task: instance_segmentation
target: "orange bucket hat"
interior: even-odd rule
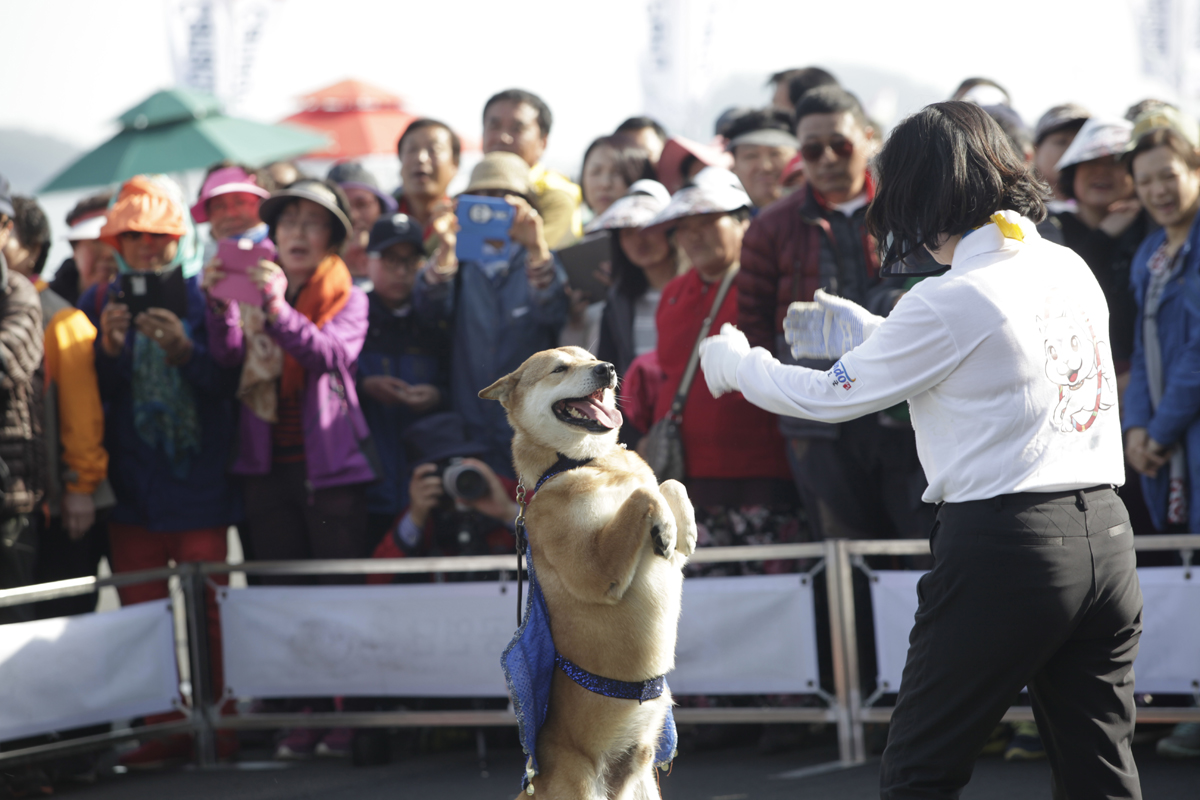
[[[99,239],[119,250],[118,235],[130,231],[164,234],[180,237],[184,236],[188,231],[183,215],[183,210],[166,189],[147,177],[140,175],[132,178],[123,185],[115,202],[108,210],[106,222],[101,230]]]

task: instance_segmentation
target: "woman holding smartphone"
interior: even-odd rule
[[[1053,770],[1056,797],[1141,798],[1131,747],[1133,728],[1133,664],[1140,636],[1142,603],[1128,514],[1112,487],[1123,483],[1121,435],[1103,291],[1085,263],[1071,251],[1042,240],[1034,226],[1045,217],[1044,188],[1007,143],[998,125],[976,104],[949,102],[930,106],[895,127],[878,158],[878,189],[866,222],[885,249],[885,270],[904,273],[906,257],[924,248],[938,261],[939,272],[914,286],[883,320],[849,301],[818,296],[815,303],[793,305],[785,326],[794,355],[840,359],[827,373],[782,364],[731,326],[705,343],[701,358],[712,392],[741,391],[749,401],[776,413],[830,422],[845,421],[908,400],[928,488],[923,499],[940,506],[930,539],[935,567],[919,581],[919,605],[881,771],[881,798],[957,798],[987,737],[1026,685]]]
[[[116,497],[108,527],[114,573],[168,566],[168,562],[223,561],[227,558],[227,527],[238,520],[238,501],[225,472],[233,439],[233,396],[237,375],[218,366],[209,353],[205,319],[205,301],[197,282],[203,252],[177,187],[163,176],[136,176],[124,184],[109,211],[99,238],[116,251],[119,274],[117,282],[91,288],[78,303],[101,332],[96,344],[96,373],[105,410],[104,439],[109,456],[108,476]],[[190,757],[191,736],[182,735],[149,741],[120,759],[125,765],[142,765]],[[177,282],[183,286],[181,314],[155,306],[133,314],[130,308],[138,278],[149,288]],[[222,663],[218,613],[211,590],[208,594],[209,633],[215,692],[222,692]],[[125,585],[118,589],[123,605],[167,598],[166,582]],[[237,744],[231,732],[218,738],[219,754],[231,755]],[[180,715],[167,715],[147,719],[157,723]]]

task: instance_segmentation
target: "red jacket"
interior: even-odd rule
[[[791,478],[783,441],[774,415],[751,404],[739,393],[730,393],[714,399],[707,387],[702,371],[697,369],[683,412],[682,436],[688,478]],[[658,332],[657,355],[664,377],[655,403],[654,420],[666,417],[681,381],[703,321],[710,310],[719,283],[705,284],[694,269],[672,280],[664,289],[656,316]],[[716,334],[723,323],[736,323],[739,293],[735,282],[726,296],[709,333]]]
[[[782,323],[791,302],[811,301],[817,288],[823,288],[819,268],[822,235],[832,245],[833,234],[829,224],[820,214],[826,203],[806,185],[792,194],[768,206],[753,221],[744,237],[741,255],[741,269],[736,281],[739,299],[737,324],[753,346],[759,346],[776,353],[776,335],[782,332]],[[878,281],[879,265],[874,241],[864,234],[862,241],[870,280]],[[873,195],[873,187],[868,175],[867,187],[868,199]],[[870,309],[876,313],[885,313],[890,307],[882,310]],[[858,302],[864,302],[864,298],[851,297]]]

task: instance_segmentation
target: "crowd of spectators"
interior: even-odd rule
[[[702,380],[685,380],[698,335],[733,322],[757,345],[794,364],[781,330],[788,305],[824,289],[886,316],[912,280],[881,277],[878,246],[864,226],[874,189],[870,165],[885,132],[830,72],[814,67],[776,73],[769,107],[730,109],[707,143],[672,135],[650,117],[635,117],[593,141],[581,158],[577,183],[542,164],[553,123],[552,111],[538,95],[517,88],[494,95],[482,109],[483,155],[462,194],[501,199],[513,210],[508,237],[459,260],[456,200],[448,195],[464,150],[458,134],[439,120],[419,119],[396,133],[402,185],[389,194],[359,162],[338,163],[323,177],[308,177],[294,165],[216,164],[193,199],[165,176],[143,175],[79,203],[66,218],[73,255],[45,282],[50,226],[35,200],[13,195],[0,178],[0,365],[3,507],[0,588],[92,574],[105,554],[116,572],[226,558],[227,530],[235,525],[248,559],[290,559],[511,553],[515,487],[505,411],[476,393],[540,350],[572,342],[613,363],[622,379],[623,442],[638,448],[656,421],[677,414],[702,545],[926,536],[933,520],[906,405],[839,426],[771,416],[734,394],[714,399]],[[1128,478],[1124,494],[1139,533],[1200,531],[1200,412],[1200,232],[1200,126],[1164,101],[1142,101],[1123,119],[1102,119],[1071,103],[1054,107],[1029,129],[993,80],[970,79],[953,95],[984,107],[1045,184],[1052,215],[1040,230],[1084,258],[1109,299],[1110,330],[1094,332],[1111,347],[1126,435]],[[559,253],[566,247],[605,238],[612,256],[596,267],[605,295],[588,298],[569,280]],[[350,744],[343,730],[283,739],[279,755],[345,754]],[[3,621],[90,611],[94,596],[2,610]],[[160,280],[163,304],[132,312],[131,286],[151,272]],[[230,240],[272,254],[238,271],[221,259]],[[189,747],[186,738],[126,755],[129,762],[163,760]],[[121,587],[123,604],[166,596],[165,583]],[[210,593],[209,619],[216,687],[220,691],[219,619]],[[219,290],[237,271],[252,295],[232,301]],[[1200,729],[1187,744],[1200,756]]]

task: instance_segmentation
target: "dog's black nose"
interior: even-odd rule
[[[593,368],[594,375],[598,378],[606,380],[610,380],[615,374],[615,366],[611,363],[605,362],[597,365]]]

